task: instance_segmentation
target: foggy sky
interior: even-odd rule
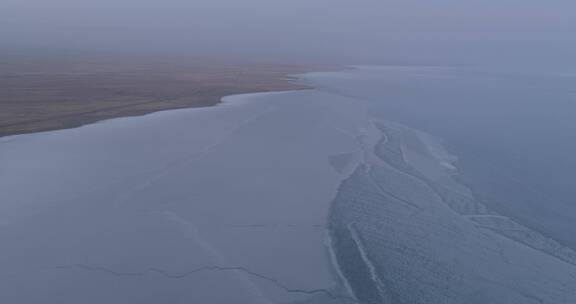
[[[576,27],[576,2],[569,0],[305,0],[1,0],[0,5],[0,46],[66,49],[74,50],[119,51],[125,52],[236,55],[269,58],[287,58],[315,60],[336,60],[349,63],[402,62],[434,63],[439,62],[468,63],[511,60],[528,62],[547,61],[559,63],[575,61],[576,43],[572,32]]]

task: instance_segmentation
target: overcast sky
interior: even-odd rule
[[[281,57],[334,60],[360,63],[414,61],[419,63],[445,61],[468,63],[496,60],[540,60],[544,57],[556,61],[575,61],[576,2],[572,0],[0,0],[0,46],[33,46],[37,48],[55,48],[85,50],[235,55],[275,58]]]

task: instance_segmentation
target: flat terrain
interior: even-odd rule
[[[222,61],[214,59],[182,58],[135,58],[116,56],[29,56],[14,55],[0,57],[0,136],[75,127],[109,118],[140,115],[161,110],[181,108],[210,106],[219,102],[220,98],[226,95],[253,92],[301,89],[305,86],[291,82],[288,75],[321,69],[327,69],[327,66],[310,66],[289,64]]]

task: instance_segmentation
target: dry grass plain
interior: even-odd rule
[[[255,92],[302,89],[306,87],[290,81],[289,75],[317,70],[335,69],[329,66],[247,62],[243,61],[224,61],[213,59],[185,58],[139,58],[104,56],[90,57],[68,56],[0,56],[0,136],[35,132],[75,127],[109,118],[141,115],[161,110],[210,106],[218,103],[221,97],[232,94]]]

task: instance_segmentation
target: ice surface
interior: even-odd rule
[[[117,119],[75,129],[11,137],[0,143],[0,216],[3,224],[0,231],[0,280],[1,284],[0,303],[15,303],[276,303],[309,298],[334,300],[332,271],[326,257],[324,243],[327,210],[347,167],[352,171],[358,150],[357,140],[345,134],[364,122],[365,112],[346,99],[315,92],[293,92],[232,97],[216,108],[171,111],[135,118]],[[349,159],[336,161],[339,171],[334,169],[334,154],[347,155]]]
[[[446,159],[437,153],[422,155],[417,163],[410,163],[404,151],[410,149],[406,143],[415,140],[417,133],[406,128],[380,123],[379,127],[384,133],[376,152],[387,164],[363,164],[343,183],[332,208],[330,224],[337,259],[356,297],[363,303],[573,303],[576,299],[576,263],[574,251],[504,216],[496,214],[462,192],[462,185],[453,190],[454,181],[448,181],[453,170],[448,168],[442,173],[440,164]],[[436,170],[431,170],[435,163],[424,164],[424,159],[436,163]],[[411,153],[427,153],[422,149]]]
[[[535,303],[576,304],[576,252],[555,238],[490,208],[466,185],[462,184],[458,157],[448,152],[438,137],[392,121],[374,109],[374,101],[322,84],[318,90],[233,96],[214,108],[168,111],[135,118],[116,119],[76,129],[0,138],[0,303],[19,304],[242,303],[385,303],[402,304]],[[348,82],[355,78],[346,72],[313,75],[331,80]]]

